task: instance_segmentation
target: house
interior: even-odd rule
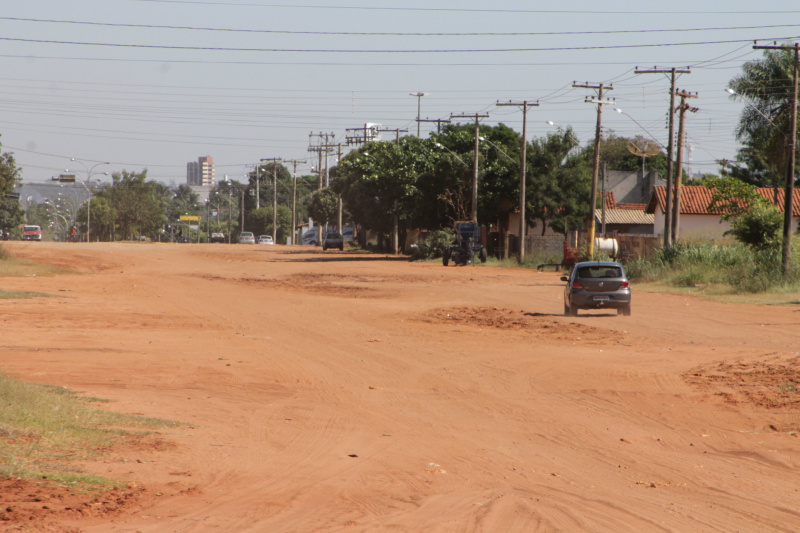
[[[722,220],[720,213],[713,213],[708,211],[714,190],[704,186],[681,186],[681,194],[679,228],[679,238],[684,239],[717,239],[722,238],[725,231],[731,229],[731,224]],[[654,235],[664,235],[666,197],[666,188],[662,186],[655,186],[645,212],[654,214]],[[757,188],[758,193],[772,203],[777,205],[778,209],[783,213],[785,189]],[[794,189],[793,194],[792,219],[792,232],[796,231],[800,214],[800,190]]]
[[[619,233],[626,234],[637,234],[652,235],[654,227],[654,214],[645,212],[648,203],[616,203],[614,192],[608,192],[603,195],[604,203],[604,208],[595,209],[595,217],[598,235],[611,235]]]

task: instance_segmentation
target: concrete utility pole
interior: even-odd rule
[[[666,73],[671,74],[670,101],[669,108],[669,137],[667,158],[666,197],[664,232],[664,246],[668,246],[673,243],[671,231],[672,225],[672,190],[674,179],[673,155],[674,151],[674,123],[675,101],[675,92],[676,74],[690,74],[691,72],[688,68],[681,70],[674,68],[668,70],[664,69],[639,70],[637,66],[634,74],[661,73]]]
[[[697,98],[697,93],[694,94],[678,90],[675,95],[681,97],[681,102],[678,107],[679,115],[678,147],[677,164],[677,175],[675,179],[674,206],[673,204],[672,230],[673,244],[678,242],[680,230],[680,216],[681,194],[683,151],[685,140],[685,115],[686,111],[696,112],[699,108],[691,107],[686,103],[686,98]]]
[[[444,124],[452,122],[448,119],[431,119],[425,118],[427,119],[418,119],[418,122],[424,122],[437,123],[437,134],[441,134],[441,125]]]
[[[603,101],[604,90],[613,90],[612,86],[607,87],[602,83],[596,85],[584,84],[578,84],[574,82],[572,87],[577,88],[586,88],[598,90],[598,98],[587,98],[584,102],[597,104],[597,113],[596,132],[594,152],[592,182],[590,200],[590,211],[587,226],[588,241],[587,252],[589,259],[593,259],[594,255],[595,225],[595,212],[600,154],[600,143],[602,136],[601,124],[602,108],[603,104],[613,104],[613,101]]]
[[[420,138],[420,126],[421,120],[420,122],[421,101],[421,97],[422,97],[429,93],[421,92],[414,92],[409,94],[418,98],[418,107],[417,120],[416,118],[417,124],[417,137]]]
[[[471,115],[464,114],[460,115],[455,115],[451,114],[450,119],[459,118],[474,118],[475,122],[474,160],[472,191],[471,220],[473,222],[477,222],[478,192],[478,176],[479,140],[479,120],[482,118],[489,118],[488,114],[475,113]]]
[[[283,160],[280,158],[265,158],[260,160],[263,162],[267,162],[273,165],[272,171],[273,177],[273,226],[272,231],[273,243],[277,243],[277,177],[276,166]]]
[[[502,103],[498,101],[496,106],[512,106],[521,107],[523,112],[523,122],[521,146],[520,187],[519,207],[520,215],[520,229],[518,261],[521,265],[524,261],[525,255],[525,245],[527,224],[526,219],[526,154],[527,140],[526,136],[527,116],[528,107],[535,106],[539,106],[538,100],[536,103],[526,101],[516,102],[511,101]]]
[[[790,129],[787,139],[788,158],[785,185],[784,218],[782,260],[782,270],[784,274],[788,273],[791,259],[791,227],[793,208],[794,185],[796,157],[797,108],[798,102],[798,65],[800,61],[800,43],[796,43],[792,46],[763,46],[753,45],[754,49],[794,50],[793,86],[791,98],[791,112]]]
[[[293,165],[293,182],[292,205],[292,245],[297,244],[296,242],[296,208],[297,186],[297,172],[296,172],[298,164],[305,164],[307,160],[300,160],[293,159],[289,160],[284,160],[284,163],[289,163]]]
[[[329,144],[329,140],[335,137],[333,133],[318,133],[320,134],[309,133],[309,143],[308,152],[318,152],[319,161],[317,169],[318,173],[318,191],[329,185],[328,168],[328,154],[331,149],[337,145]],[[319,137],[319,143],[315,145],[311,145],[311,138],[315,136]],[[325,155],[325,161],[324,172],[323,170],[323,152]]]
[[[261,167],[260,163],[256,165],[256,209],[260,209],[260,167]]]

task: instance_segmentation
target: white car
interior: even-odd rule
[[[260,235],[257,242],[259,244],[271,245],[274,245],[274,242],[272,236],[265,235]]]
[[[239,241],[237,241],[241,244],[254,244],[256,243],[254,234],[251,232],[242,232],[239,237]]]

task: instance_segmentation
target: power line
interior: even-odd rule
[[[363,32],[283,30],[223,28],[146,24],[116,23],[12,17],[4,17],[0,16],[0,20],[57,24],[123,28],[157,29],[215,32],[267,34],[355,36],[447,37],[506,36],[563,36],[586,35],[603,35],[649,33],[659,33],[744,30],[788,28],[800,27],[798,24],[712,27],[656,29],[607,30],[549,32]]]
[[[621,45],[603,45],[560,47],[514,48],[437,49],[338,49],[310,48],[306,49],[296,48],[272,48],[191,46],[112,43],[105,43],[82,41],[72,41],[0,37],[1,41],[47,44],[123,48],[169,50],[219,51],[226,52],[261,52],[284,53],[348,53],[352,54],[371,53],[384,53],[389,54],[404,53],[408,54],[417,53],[425,54],[442,53],[493,53],[596,50],[624,49],[707,45],[716,44],[726,44],[773,40],[787,40],[800,39],[800,35],[791,36],[725,40],[672,43],[639,44]]]

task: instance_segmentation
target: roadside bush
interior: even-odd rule
[[[418,260],[440,258],[453,242],[454,236],[453,232],[444,230],[438,230],[429,233],[426,237],[419,241],[413,255],[413,259]]]

